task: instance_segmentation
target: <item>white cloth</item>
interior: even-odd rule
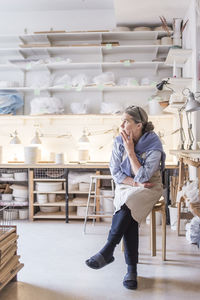
[[[117,184],[116,187],[115,192],[114,205],[116,210],[115,211],[116,213],[120,209],[123,204],[126,204],[131,211],[131,214],[134,219],[135,220],[139,223],[141,223],[147,216],[151,211],[153,207],[161,197],[163,192],[161,176],[160,171],[156,171],[149,181],[150,182],[154,184],[152,188],[137,187],[133,187],[128,185],[122,184]]]

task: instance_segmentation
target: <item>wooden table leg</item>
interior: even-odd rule
[[[154,209],[153,209],[150,215],[151,225],[151,254],[152,256],[156,256],[156,226],[155,213]]]
[[[162,260],[165,261],[166,259],[166,216],[165,205],[163,205],[162,210]]]

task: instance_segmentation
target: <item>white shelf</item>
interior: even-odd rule
[[[19,38],[24,40],[24,42],[44,42],[56,40],[56,38],[59,40],[66,40],[66,38],[73,37],[76,39],[79,37],[84,40],[88,38],[92,38],[96,39],[102,36],[102,39],[107,38],[114,38],[119,37],[122,35],[123,38],[128,38],[139,40],[154,39],[158,37],[156,36],[162,36],[166,35],[166,31],[112,31],[70,31],[72,32],[54,33],[48,33],[28,34],[20,35]],[[1,34],[0,38],[5,36],[2,35]],[[172,31],[169,32],[172,34]]]
[[[169,81],[170,84],[179,85],[191,85],[193,80],[193,78],[175,78],[171,77]],[[167,79],[166,77],[165,80]]]
[[[101,86],[86,86],[82,88],[74,87],[69,88],[59,87],[40,88],[36,87],[35,88],[31,87],[26,87],[8,88],[4,88],[0,89],[1,90],[6,91],[21,92],[26,93],[30,92],[34,93],[39,92],[73,92],[79,92],[83,91],[88,92],[100,92],[105,91],[116,92],[120,92],[133,91],[131,92],[137,91],[135,92],[144,91],[154,91],[156,87],[150,85],[146,86],[109,86],[103,85]]]
[[[43,55],[43,57],[46,53],[46,57],[50,57],[50,53],[59,54],[61,54],[67,50],[74,51],[82,52],[85,48],[86,51],[90,50],[94,51],[97,49],[107,51],[115,51],[116,49],[123,50],[130,49],[134,50],[135,49],[139,50],[146,49],[146,50],[151,49],[168,49],[172,46],[170,45],[157,45],[153,44],[145,45],[132,45],[128,44],[130,45],[123,45],[111,46],[113,47],[109,48],[106,46],[99,45],[91,46],[85,45],[87,46],[64,46],[42,47],[30,47],[25,48],[21,47],[9,48],[0,48],[0,54],[5,56],[16,55],[20,56],[22,58],[34,53],[35,53],[35,56]],[[178,49],[174,49],[172,50],[176,50]]]
[[[167,66],[163,63],[165,62],[155,61],[136,61],[132,62],[128,59],[121,62],[120,61],[112,62],[84,62],[68,63],[64,61],[46,64],[44,63],[39,63],[39,64],[32,62],[34,63],[23,61],[19,62],[19,61],[15,63],[14,60],[12,63],[6,64],[0,64],[0,69],[12,69],[30,72],[32,71],[45,70],[45,69],[52,70],[73,69],[83,69],[87,68],[91,69],[106,68],[117,68],[121,67],[128,68],[162,68],[171,68],[171,66]]]
[[[138,35],[139,39],[141,35],[144,36],[150,36],[154,33],[158,34],[159,35],[166,35],[166,31],[162,30],[156,31],[158,30],[144,31],[119,31],[99,30],[84,30],[82,31],[75,31],[55,32],[35,33],[31,33],[23,34],[25,33],[19,34],[0,34],[0,41],[7,39],[10,39],[10,41],[13,41],[14,37],[17,41],[22,38],[30,37],[45,36],[61,36],[66,37],[71,35],[78,36],[76,35],[84,36],[84,40],[86,36],[97,35],[98,35],[102,34],[106,36],[113,35],[125,34],[126,35]],[[170,34],[174,32],[169,30]]]
[[[190,88],[191,90],[192,86],[193,80],[192,78],[169,78],[168,84],[168,85],[164,87],[164,90],[169,91],[168,87],[175,91],[176,92],[178,92],[182,94],[182,91],[186,88]],[[167,80],[168,78],[164,78],[164,80]]]
[[[192,54],[192,50],[190,49],[175,49],[171,48],[168,53],[165,63],[167,64],[165,65],[173,65],[174,61],[175,61],[177,66],[183,66],[191,55]]]

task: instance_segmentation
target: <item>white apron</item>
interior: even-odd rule
[[[147,217],[147,216],[151,211],[155,203],[159,200],[162,195],[163,192],[161,176],[160,171],[156,171],[149,181],[155,185],[151,188],[137,187],[133,187],[128,185],[122,184],[117,184],[116,187],[115,192],[114,205],[116,209],[115,212],[119,210],[123,204],[126,204],[131,211],[131,214],[134,219],[135,220],[139,223]]]

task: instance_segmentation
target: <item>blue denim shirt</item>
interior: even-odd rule
[[[162,153],[160,150],[152,150],[146,151],[140,154],[140,156],[137,155],[139,161],[141,165],[141,166],[136,174],[132,173],[130,161],[125,151],[125,149],[121,137],[117,137],[114,142],[111,159],[110,162],[110,170],[115,183],[119,184],[123,182],[123,181],[126,177],[130,177],[134,178],[134,181],[142,183],[147,181],[151,178],[154,173],[160,169],[160,165]]]

